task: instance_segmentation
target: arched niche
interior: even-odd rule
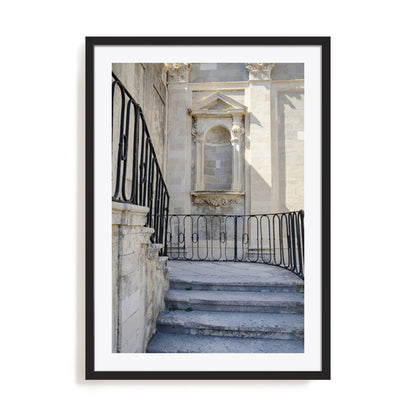
[[[243,105],[219,92],[215,92],[209,96],[197,105],[188,109],[188,114],[192,116],[192,135],[194,139],[193,163],[194,169],[193,190],[191,194],[194,198],[194,203],[207,203],[216,206],[229,204],[231,200],[237,203],[244,194],[242,176],[244,159],[243,155],[244,127],[244,117],[247,109]]]
[[[204,169],[204,175],[203,179],[205,191],[231,190],[233,182],[233,173],[232,169],[233,157],[233,150],[231,142],[231,132],[222,125],[216,125],[207,130],[205,137],[204,159],[203,163]]]

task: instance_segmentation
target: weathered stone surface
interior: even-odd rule
[[[156,329],[156,319],[165,307],[164,296],[169,286],[165,266],[167,258],[158,255],[162,245],[150,243],[150,237],[154,230],[144,226],[148,208],[134,206],[113,202],[113,209],[113,270],[113,352],[131,353],[140,352],[145,352],[148,343]]]
[[[165,297],[166,307],[172,307],[176,306],[181,309],[186,309],[190,307],[194,310],[217,311],[256,312],[299,313],[303,313],[303,293],[257,292],[221,291],[215,291],[193,290],[189,291],[177,290],[169,290]]]
[[[304,318],[302,314],[279,314],[232,312],[220,312],[212,313],[204,311],[195,311],[189,312],[177,310],[179,311],[166,311],[162,313],[158,320],[158,328],[164,332],[180,334],[203,335],[271,339],[298,339],[302,340],[304,335]]]
[[[165,172],[166,154],[166,146],[167,142],[166,138],[167,90],[167,82],[165,69],[163,63],[113,63],[112,70],[125,86],[142,109],[157,157],[162,171]],[[114,133],[116,138],[119,130],[115,128]],[[118,96],[116,94],[116,108],[120,108],[117,105]],[[118,146],[118,136],[116,142]]]
[[[158,318],[158,331],[148,346],[147,352],[158,353],[213,353],[218,352],[243,353],[258,352],[281,353],[303,353],[304,321],[303,306],[304,302],[303,281],[290,272],[271,265],[227,262],[201,262],[169,261],[171,288],[165,296],[167,309]]]
[[[192,263],[192,269],[187,262],[175,261],[169,275],[170,281],[170,288],[179,290],[189,288],[197,290],[256,291],[260,291],[299,292],[303,292],[304,282],[287,270],[282,269],[269,265],[258,264],[243,268],[240,264],[215,262],[206,264],[196,261]]]
[[[303,341],[287,340],[254,339],[243,338],[203,336],[162,333],[158,333],[149,345],[147,352],[150,353],[243,353],[304,353],[304,345]]]

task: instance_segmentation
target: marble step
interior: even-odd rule
[[[165,297],[166,308],[169,310],[199,310],[225,312],[253,312],[276,313],[286,313],[303,314],[303,293],[291,292],[286,293],[274,292],[250,292],[228,291],[180,290],[169,290]]]
[[[304,288],[304,282],[299,278],[288,272],[288,274],[283,274],[267,276],[240,276],[236,275],[232,276],[219,276],[195,275],[189,276],[183,275],[170,277],[170,288],[177,290],[207,290],[218,291],[222,290],[229,291],[262,291],[285,292],[303,292]]]
[[[302,340],[304,335],[304,316],[300,314],[273,314],[238,312],[223,312],[193,311],[189,312],[178,310],[176,311],[164,311],[160,316],[157,322],[158,331],[179,334],[202,335],[232,337],[272,339],[295,339]]]
[[[158,332],[153,338],[149,344],[147,350],[148,353],[304,353],[304,343],[300,340],[285,340],[263,339],[228,337],[221,337],[194,335],[175,334]]]

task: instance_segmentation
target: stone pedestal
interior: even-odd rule
[[[155,230],[144,226],[148,208],[127,204],[113,202],[112,215],[112,252],[113,334],[112,351],[123,353],[145,352],[148,343],[156,330],[156,321],[158,316],[164,309],[164,296],[169,286],[165,270],[166,257],[159,257],[158,253],[163,246],[159,244],[151,244],[150,237]]]

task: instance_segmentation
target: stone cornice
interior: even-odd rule
[[[144,226],[146,222],[147,214],[150,208],[141,206],[125,203],[120,202],[112,201],[112,224],[125,225],[140,226]]]
[[[295,91],[304,90],[304,80],[294,80],[292,81],[271,81],[270,83],[273,89],[277,90],[278,91]]]
[[[208,118],[209,117],[213,117],[217,118],[222,117],[229,117],[233,115],[240,115],[240,116],[244,115],[245,111],[246,110],[242,110],[237,109],[233,110],[225,110],[227,111],[220,110],[212,111],[214,110],[208,111],[191,111],[193,110],[188,111],[189,114],[193,116],[204,117]]]

